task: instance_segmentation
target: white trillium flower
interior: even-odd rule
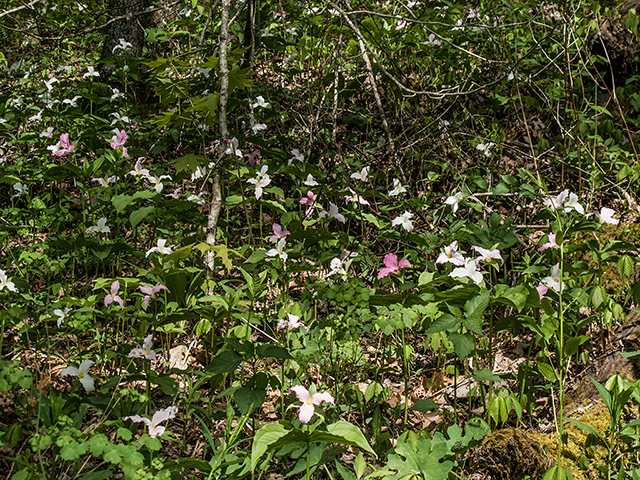
[[[310,174],[309,173],[306,179],[303,183],[305,185],[311,187],[320,185],[316,182],[316,181],[314,177]]]
[[[603,207],[600,212],[601,213],[596,213],[601,223],[604,223],[616,225],[619,224],[619,220],[612,217],[615,213],[616,212],[612,209],[605,207]]]
[[[264,98],[261,96],[257,96],[256,98],[256,102],[252,106],[254,109],[259,107],[266,108],[271,108],[271,107],[270,103],[266,102]]]
[[[395,218],[392,222],[393,226],[401,225],[407,232],[411,232],[414,228],[412,223],[410,219],[414,216],[411,212],[405,211],[402,215]]]
[[[58,317],[57,324],[58,329],[61,325],[62,321],[66,318],[68,313],[71,311],[71,307],[65,307],[64,310],[60,309],[56,309],[52,312]]]
[[[564,211],[567,212],[571,211],[572,209],[576,211],[581,214],[584,214],[584,208],[578,202],[578,196],[574,193],[570,193],[567,199],[564,204]]]
[[[445,199],[445,204],[450,205],[452,209],[452,213],[455,214],[459,207],[459,202],[462,200],[463,196],[461,192],[457,192],[457,193],[451,196],[447,197],[446,201]]]
[[[401,193],[402,193],[406,192],[406,188],[402,186],[400,180],[398,179],[394,179],[393,182],[393,186],[392,190],[388,192],[389,197],[390,196],[397,196]]]
[[[6,288],[10,291],[17,292],[17,288],[16,288],[14,283],[9,280],[7,276],[5,271],[0,269],[0,291]]]
[[[368,176],[370,168],[369,166],[365,166],[360,172],[355,172],[351,174],[350,178],[363,181],[363,182],[367,182],[368,180]]]
[[[93,66],[88,66],[87,68],[88,72],[83,75],[83,78],[90,77],[91,81],[93,77],[99,77],[100,75],[100,73],[99,72],[95,70]]]
[[[276,247],[267,251],[267,255],[271,257],[278,255],[283,261],[286,261],[288,257],[287,253],[284,251],[284,247],[286,242],[286,238],[281,238],[278,242]]]
[[[60,374],[62,376],[68,375],[77,376],[87,392],[91,392],[94,388],[94,380],[90,377],[89,372],[90,367],[95,363],[90,360],[84,360],[78,368],[69,366],[62,370]]]
[[[200,193],[196,195],[194,194],[190,195],[187,199],[189,201],[195,201],[198,205],[202,206],[205,205],[206,201],[204,197],[207,195],[207,192],[200,192]]]
[[[293,160],[298,160],[296,161],[304,162],[304,155],[297,149],[293,149],[290,153],[294,156],[288,160],[288,165],[292,165]]]
[[[340,258],[336,257],[331,260],[330,266],[330,270],[326,276],[327,278],[333,275],[337,274],[344,275],[346,274],[346,270],[344,269],[343,264]]]
[[[157,246],[152,248],[147,251],[145,256],[148,257],[151,253],[156,252],[163,254],[171,254],[173,250],[172,251],[171,247],[167,247],[166,244],[167,240],[165,239],[158,239],[157,242]]]
[[[110,228],[106,224],[107,220],[106,217],[103,217],[98,220],[97,225],[89,227],[86,229],[86,233],[109,233],[111,232]]]
[[[492,153],[490,152],[490,148],[494,146],[496,144],[492,142],[490,142],[486,144],[481,143],[476,146],[476,149],[483,152],[486,157],[491,157]]]
[[[12,196],[11,198],[15,198],[28,194],[28,186],[19,182],[17,182],[13,184],[13,188],[17,193]]]
[[[562,280],[562,274],[559,262],[552,267],[551,276],[546,277],[542,280],[542,284],[560,293],[564,287],[564,283]]]
[[[467,277],[472,279],[475,283],[480,284],[483,279],[482,273],[477,270],[476,262],[472,259],[466,259],[464,266],[459,267],[454,269],[449,275],[454,278],[458,278]]]
[[[113,47],[112,53],[115,54],[116,51],[120,49],[125,50],[129,48],[133,48],[131,43],[126,41],[122,38],[119,39],[119,44]]]

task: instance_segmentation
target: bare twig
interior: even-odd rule
[[[31,8],[43,0],[34,0],[28,4],[17,7],[0,13],[0,18],[4,17],[4,16],[12,14],[24,9],[29,9]]]

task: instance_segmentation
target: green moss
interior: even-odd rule
[[[490,474],[494,479],[503,480],[514,480],[527,475],[534,479],[541,478],[546,470],[551,464],[551,459],[545,454],[541,444],[529,435],[517,429],[502,429],[494,432],[486,437],[481,446],[477,448],[474,454],[474,464],[478,470]]]
[[[603,446],[587,447],[587,441],[588,433],[572,424],[566,422],[564,428],[568,436],[568,444],[563,448],[562,457],[562,466],[570,472],[574,480],[596,480],[602,478],[602,473],[596,469],[596,464],[607,464],[607,451]],[[600,404],[592,407],[582,414],[574,417],[578,420],[592,427],[603,435],[609,425],[609,415],[607,409]],[[549,433],[527,433],[542,446],[547,455],[554,458],[554,464],[557,459],[557,438],[555,430]]]

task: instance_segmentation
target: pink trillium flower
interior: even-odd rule
[[[274,12],[274,18],[280,17],[284,19],[286,18],[287,13],[286,11],[283,11],[279,12]]]
[[[52,155],[60,157],[64,156],[71,152],[75,147],[75,145],[70,144],[69,136],[68,132],[61,135],[58,144],[47,148],[52,151]]]
[[[129,358],[145,358],[151,360],[156,360],[156,352],[152,348],[153,339],[153,335],[149,334],[144,340],[141,348],[136,348],[132,349],[128,355]]]
[[[548,287],[545,285],[541,285],[543,284],[536,286],[536,289],[539,295],[541,301],[544,298],[548,290]]]
[[[178,411],[178,406],[171,406],[166,409],[155,412],[151,420],[147,419],[147,418],[136,415],[125,417],[122,420],[131,420],[134,422],[142,422],[146,424],[148,428],[150,437],[154,438],[158,435],[162,435],[165,431],[165,427],[158,424],[175,417]]]
[[[308,207],[305,213],[306,217],[306,218],[310,218],[313,211],[313,207],[315,203],[315,197],[312,191],[308,191],[307,194],[306,199],[304,196],[299,202],[303,205],[307,205]]]
[[[94,380],[90,376],[88,372],[90,368],[94,363],[93,361],[89,360],[85,360],[77,367],[69,366],[64,369],[60,372],[61,377],[67,375],[77,376],[83,386],[87,392],[91,392],[94,388]]]
[[[179,192],[183,189],[181,188],[176,188],[173,192],[165,195],[165,197],[175,199],[173,200],[177,200],[179,197]]]
[[[126,173],[126,175],[141,176],[149,177],[149,170],[147,169],[143,169],[141,163],[144,158],[145,157],[139,157],[135,164],[134,169]]]
[[[294,329],[302,327],[308,331],[308,329],[303,323],[299,321],[299,316],[294,315],[290,314],[287,314],[288,320],[280,319],[277,325],[277,330],[281,330],[287,327],[290,329]]]
[[[477,246],[472,246],[472,249],[479,253],[481,255],[474,260],[478,266],[480,261],[490,262],[494,259],[499,259],[503,265],[504,261],[501,256],[500,252],[496,249],[492,250],[487,249]]]
[[[114,302],[118,303],[123,310],[124,306],[124,301],[118,294],[120,286],[119,281],[115,280],[111,286],[110,293],[104,297],[104,305],[107,306]]]
[[[555,197],[544,200],[543,205],[547,206],[555,210],[559,210],[569,194],[569,190],[565,189],[559,194]]]
[[[351,193],[351,196],[347,196],[346,199],[346,203],[354,202],[359,203],[363,205],[369,205],[369,202],[365,199],[358,195],[355,191],[348,187],[348,189]]]
[[[548,242],[544,244],[537,250],[542,251],[543,251],[549,248],[553,248],[557,249],[561,247],[556,242],[556,234],[552,233],[548,233]]]
[[[128,158],[129,156],[126,148],[124,145],[128,139],[128,137],[125,130],[120,130],[117,134],[112,137],[110,145],[112,149],[116,150],[123,146],[123,152],[122,157]],[[117,130],[113,131],[117,133]]]
[[[298,385],[290,388],[290,392],[293,391],[302,403],[299,410],[299,415],[298,415],[300,422],[307,424],[313,416],[315,412],[315,405],[319,405],[323,402],[327,402],[335,405],[334,399],[329,392],[311,394],[308,390],[301,385]]]
[[[402,260],[398,261],[398,257],[394,254],[390,253],[385,256],[383,262],[385,267],[381,269],[377,276],[379,280],[390,274],[395,274],[399,273],[401,268],[410,267],[411,265],[408,260]]]
[[[163,290],[168,290],[166,286],[161,284],[153,287],[149,286],[141,286],[137,288],[146,295],[144,298],[144,303],[148,306],[152,298],[155,298],[155,294]]]
[[[461,266],[465,264],[465,259],[462,254],[457,252],[458,246],[458,242],[457,240],[446,247],[444,252],[440,253],[435,263],[437,264],[444,263],[451,263],[457,266]]]
[[[255,165],[256,161],[256,157],[260,155],[260,151],[256,150],[252,152],[247,154],[244,154],[244,157],[247,158],[248,163],[252,166]]]
[[[346,223],[345,217],[341,214],[339,213],[337,205],[334,204],[330,202],[329,212],[324,210],[320,212],[319,217],[322,218],[327,215],[330,219],[335,219],[342,223]]]
[[[275,223],[272,225],[272,229],[274,233],[274,235],[269,238],[270,243],[271,242],[276,242],[290,234],[290,231],[283,231],[281,226],[279,224]]]

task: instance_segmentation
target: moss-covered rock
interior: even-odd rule
[[[490,475],[493,480],[515,480],[527,476],[536,479],[541,478],[546,470],[551,464],[551,459],[545,454],[541,445],[532,437],[517,429],[503,429],[494,432],[486,437],[481,446],[476,449],[473,455],[474,470],[482,471]]]

